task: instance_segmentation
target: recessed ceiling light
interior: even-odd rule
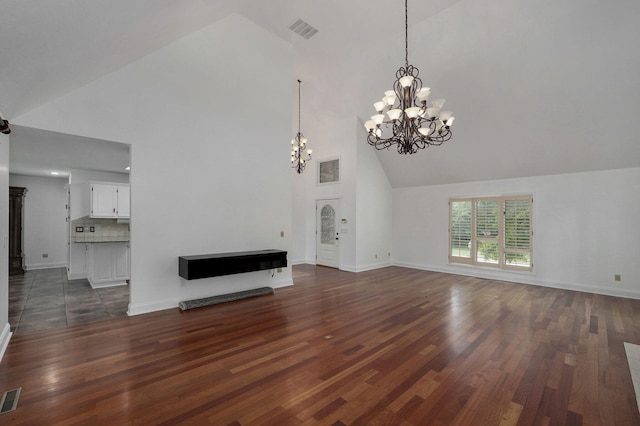
[[[50,174],[53,175],[60,175],[60,172],[55,171],[51,171]]]
[[[127,166],[125,169],[125,170],[130,171],[130,166]]]

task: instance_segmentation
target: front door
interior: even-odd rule
[[[339,268],[339,218],[338,214],[339,210],[339,200],[335,199],[329,199],[325,200],[317,200],[316,205],[316,264],[319,265]]]

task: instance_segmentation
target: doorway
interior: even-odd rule
[[[339,199],[325,199],[316,201],[316,264],[318,265],[339,268],[339,221]]]
[[[20,333],[111,318],[118,316],[126,316],[130,299],[128,286],[93,289],[88,280],[88,260],[90,243],[98,247],[97,237],[109,238],[115,236],[119,239],[124,237],[121,227],[129,227],[126,223],[115,224],[117,219],[99,219],[99,224],[89,218],[90,200],[90,182],[129,183],[130,145],[122,143],[53,132],[13,125],[9,166],[9,179],[11,186],[28,187],[24,223],[24,259],[25,273],[9,277],[9,324]],[[78,226],[83,234],[76,235],[90,241],[72,241],[72,220],[83,221]],[[112,244],[128,244],[124,239]],[[113,273],[121,276],[121,268]]]

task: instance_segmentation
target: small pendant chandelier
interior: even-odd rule
[[[430,87],[422,87],[422,81],[418,76],[419,72],[417,68],[408,64],[408,13],[407,0],[405,0],[405,66],[398,69],[392,90],[385,91],[382,100],[374,103],[377,113],[363,125],[368,132],[367,142],[378,150],[387,149],[396,144],[398,154],[413,154],[431,145],[438,146],[452,137],[451,128],[454,118],[451,111],[442,111],[445,99],[435,99],[431,101],[431,106],[426,105],[431,91]],[[382,124],[386,128],[391,128],[393,134],[385,138]],[[385,121],[385,111],[387,117]]]
[[[300,90],[301,80],[298,79],[298,119],[299,117],[298,123],[299,125],[298,132],[295,137],[291,142],[292,146],[291,157],[292,167],[300,174],[304,171],[306,164],[311,158],[312,149],[307,148],[305,153],[303,153],[306,146],[307,140],[301,132],[300,127],[300,119],[301,115],[300,110],[301,106],[300,97]]]

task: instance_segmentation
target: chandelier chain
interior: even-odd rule
[[[405,65],[408,69],[409,62],[408,64],[408,0],[405,0]]]
[[[298,79],[299,88],[298,89],[298,122],[299,126],[298,127],[298,133],[300,133],[301,127],[301,80]]]

